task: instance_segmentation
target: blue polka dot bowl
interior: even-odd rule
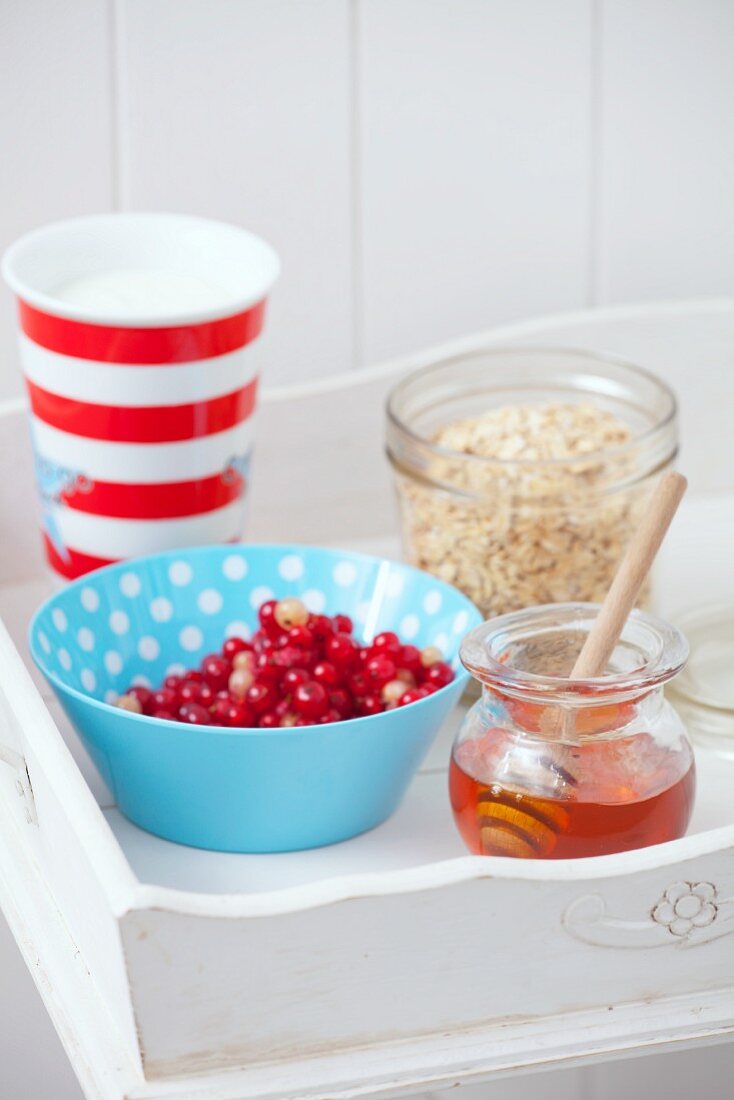
[[[468,677],[457,659],[460,640],[481,621],[477,609],[457,590],[413,568],[371,556],[310,547],[267,545],[231,545],[162,553],[102,568],[67,586],[43,604],[30,625],[31,651],[110,789],[120,810],[137,825],[164,838],[192,846],[225,851],[270,852],[310,848],[334,843],[371,829],[393,813],[442,723],[459,698]],[[368,641],[381,630],[394,630],[416,646],[437,645],[456,671],[455,681],[419,702],[376,715],[323,725],[269,730],[192,726],[141,716],[113,706],[117,695],[133,683],[158,686],[166,675],[197,665],[205,654],[219,649],[227,635],[249,636],[257,627],[257,608],[268,598],[298,595],[311,611],[351,615],[356,635]]]

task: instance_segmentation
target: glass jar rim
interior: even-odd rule
[[[594,603],[571,602],[533,606],[490,619],[467,634],[460,647],[460,659],[469,672],[483,684],[512,696],[541,701],[561,701],[570,706],[590,706],[597,699],[608,701],[610,696],[632,696],[644,693],[673,679],[685,667],[689,650],[686,638],[676,626],[639,609],[632,610],[619,641],[635,641],[646,657],[640,665],[629,670],[578,680],[567,677],[535,673],[514,667],[502,659],[502,649],[506,652],[513,640],[552,627],[580,630],[584,623],[587,629],[601,607]]]
[[[648,442],[674,422],[678,413],[678,403],[674,391],[654,373],[618,357],[570,347],[543,345],[508,345],[480,348],[433,362],[401,378],[388,393],[386,404],[387,419],[392,428],[403,434],[415,445],[437,458],[454,462],[461,462],[486,469],[493,467],[510,470],[568,468],[586,465],[601,458],[616,458]],[[621,368],[656,387],[667,402],[666,411],[655,422],[631,437],[627,443],[574,456],[538,460],[521,458],[505,459],[467,453],[443,446],[416,431],[398,413],[395,406],[408,387],[453,363],[459,363],[479,356],[500,357],[532,354],[555,355]],[[589,391],[589,399],[594,395]]]

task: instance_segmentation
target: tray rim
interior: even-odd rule
[[[476,879],[582,882],[621,877],[673,865],[734,847],[734,823],[648,848],[611,855],[571,860],[543,861],[519,861],[504,857],[465,856],[405,869],[338,876],[306,884],[252,894],[199,893],[140,881],[70,752],[51,713],[3,623],[0,633],[0,658],[6,671],[4,678],[5,696],[38,762],[55,783],[66,786],[65,802],[71,823],[105,891],[113,913],[118,919],[131,910],[152,908],[194,916],[234,918],[258,918],[329,906],[359,897],[380,897],[443,888]]]
[[[734,847],[734,823],[647,849],[577,860],[524,862],[500,857],[465,856],[402,870],[346,875],[257,894],[198,893],[144,882],[139,880],[71,754],[46,703],[33,682],[22,658],[2,623],[0,634],[0,653],[19,674],[5,677],[7,697],[39,762],[50,777],[67,784],[67,807],[70,820],[118,919],[131,910],[152,908],[190,915],[233,918],[260,917],[322,907],[358,897],[394,895],[448,887],[466,881],[483,878],[575,882],[614,878],[664,867]],[[312,382],[263,390],[262,401],[277,403],[365,385],[441,358],[513,341],[574,325],[670,316],[734,313],[734,297],[718,297],[625,304],[553,313],[462,337],[389,361]],[[26,411],[24,397],[0,402],[0,431],[3,419]],[[23,712],[34,720],[21,722]]]

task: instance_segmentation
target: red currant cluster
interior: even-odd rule
[[[363,647],[353,635],[353,623],[347,615],[311,615],[299,599],[290,597],[263,603],[258,612],[260,627],[251,642],[235,637],[227,638],[220,653],[208,654],[198,668],[168,677],[158,690],[132,686],[117,702],[118,707],[157,718],[197,725],[273,728],[327,723],[374,714],[420,700],[451,682],[455,675],[436,647],[419,648],[402,642],[394,632],[379,633],[370,644]]]

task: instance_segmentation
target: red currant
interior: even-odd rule
[[[271,638],[275,638],[282,632],[282,628],[277,621],[275,617],[275,612],[278,601],[273,599],[264,602],[260,607],[258,613],[258,618],[264,632]]]
[[[331,621],[328,616],[316,614],[311,614],[308,619],[306,624],[317,641],[324,642],[334,633]]]
[[[253,637],[253,649],[255,653],[260,653],[271,649],[275,645],[274,640],[262,630],[259,630]]]
[[[379,695],[375,694],[368,694],[359,701],[358,709],[360,716],[367,716],[380,713],[384,710],[384,706]]]
[[[333,629],[335,633],[343,633],[351,635],[353,630],[353,622],[349,616],[342,614],[338,614],[332,617]]]
[[[314,680],[328,688],[337,686],[340,682],[341,678],[336,668],[331,662],[325,661],[320,661],[314,666],[312,675]]]
[[[226,717],[230,707],[232,706],[232,702],[229,698],[218,695],[209,709],[212,721],[222,725],[226,724]]]
[[[283,669],[274,663],[274,653],[260,653],[256,659],[254,674],[257,682],[265,683],[275,688],[279,685],[283,673]]]
[[[412,645],[403,645],[400,649],[396,657],[396,663],[399,668],[412,672],[414,676],[422,671],[421,654],[420,650],[416,647]]]
[[[252,651],[252,644],[239,637],[234,636],[226,639],[222,648],[222,655],[231,661],[238,652]]]
[[[214,693],[211,687],[206,683],[199,685],[199,693],[196,701],[207,708],[212,705],[214,698]]]
[[[170,721],[176,721],[177,719],[171,711],[163,708],[154,709],[151,716],[158,719]]]
[[[348,691],[342,688],[336,688],[329,693],[329,700],[330,708],[338,713],[340,720],[350,718],[354,712],[354,703]]]
[[[144,713],[149,707],[152,700],[152,694],[151,690],[142,686],[136,685],[129,688],[126,694],[135,697],[140,704]]]
[[[365,675],[368,681],[375,686],[380,687],[389,681],[395,679],[396,669],[395,664],[391,658],[385,654],[370,658],[365,665]]]
[[[189,702],[183,704],[179,709],[178,715],[181,722],[194,725],[203,725],[210,724],[210,720],[211,716],[206,708],[197,702]]]
[[[258,724],[260,728],[277,728],[280,724],[280,717],[273,712],[269,712],[262,715],[259,720]]]
[[[176,709],[178,696],[176,691],[168,687],[164,687],[152,693],[150,704],[153,709],[172,711]]]
[[[337,709],[331,708],[318,720],[319,724],[332,724],[330,723],[341,721],[342,717]]]
[[[203,681],[203,674],[198,669],[188,669],[183,675],[184,682],[199,683]]]
[[[404,706],[417,701],[426,697],[430,693],[417,686],[416,688],[412,688],[405,692],[398,702],[398,706]]]
[[[198,702],[201,686],[198,682],[186,681],[179,687],[178,695],[179,705]]]
[[[289,629],[287,636],[289,644],[306,649],[314,645],[315,639],[313,632],[309,629],[307,625],[296,625]]]
[[[452,668],[445,662],[439,661],[432,664],[427,670],[424,679],[424,684],[432,684],[437,688],[441,688],[452,682],[454,678],[454,674]]]
[[[231,703],[225,713],[224,725],[231,727],[250,727],[255,725],[255,718],[252,710],[242,703]]]
[[[315,719],[319,718],[327,711],[329,701],[326,689],[320,684],[312,681],[298,686],[293,694],[293,707],[299,716]]]
[[[176,692],[182,683],[183,681],[182,677],[177,675],[168,675],[164,681],[164,687],[173,691]]]
[[[372,649],[376,651],[381,650],[390,654],[390,656],[396,656],[399,652],[401,648],[400,640],[395,632],[385,631],[376,635],[372,643]]]
[[[271,710],[277,701],[277,696],[273,687],[267,684],[261,682],[257,682],[248,689],[245,695],[245,703],[253,710],[256,715],[260,716]]]
[[[202,661],[201,669],[205,680],[212,690],[216,691],[221,690],[227,685],[231,670],[231,663],[226,659],[218,655],[210,655]]]
[[[294,668],[303,667],[304,663],[308,663],[309,659],[307,653],[303,650],[290,644],[278,650],[273,655],[273,664],[280,668],[285,670]]]
[[[358,672],[351,675],[347,681],[347,686],[355,700],[360,699],[367,695],[370,691],[370,686],[366,677],[362,672]]]
[[[300,686],[308,682],[311,678],[309,674],[306,670],[299,668],[291,668],[286,671],[282,679],[282,690],[290,695]]]
[[[326,641],[325,650],[325,657],[339,669],[347,669],[352,667],[357,660],[359,650],[357,644],[350,635],[343,633],[337,633]]]

